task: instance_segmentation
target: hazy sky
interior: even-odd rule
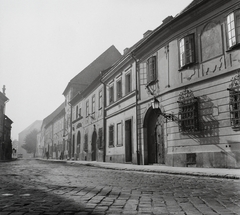
[[[113,44],[122,54],[125,47],[130,47],[138,41],[147,30],[153,30],[161,24],[163,19],[170,15],[174,16],[186,7],[193,0],[0,0],[0,91],[2,92],[3,85],[6,85],[6,94],[9,99],[6,108],[6,115],[14,122],[12,126],[12,139],[18,139],[18,134],[36,120],[42,120],[56,109],[64,100],[63,92],[69,81],[108,48]]]

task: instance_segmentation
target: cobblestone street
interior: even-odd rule
[[[44,214],[48,215],[63,214],[90,214],[94,215],[107,214],[170,214],[187,214],[191,215],[210,214],[240,214],[240,180],[171,175],[169,174],[160,174],[110,170],[80,165],[72,165],[64,163],[56,163],[34,160],[22,160],[0,163],[0,215],[18,215],[27,214],[31,215]]]

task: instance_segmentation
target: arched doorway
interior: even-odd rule
[[[161,114],[161,110],[159,109],[154,109],[150,107],[145,116],[143,127],[144,133],[144,163],[147,164],[152,164],[156,163],[163,164],[165,163],[165,157],[164,136],[164,118]]]
[[[92,135],[92,161],[96,161],[96,150],[97,152],[96,146],[97,134],[95,130],[94,131]]]

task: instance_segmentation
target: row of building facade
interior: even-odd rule
[[[13,154],[12,146],[11,133],[12,125],[13,121],[6,115],[6,104],[9,100],[7,97],[5,92],[6,90],[5,86],[4,85],[1,93],[0,91],[0,161],[3,160],[11,160],[12,158],[12,152]]]
[[[158,163],[173,166],[222,167],[240,167],[240,15],[240,4],[238,0],[227,1],[223,0],[195,0],[175,17],[168,16],[156,30],[146,32],[143,38],[131,47],[126,49],[122,56],[113,45],[69,82],[63,93],[65,100],[54,112],[44,119],[38,138],[38,150],[40,155],[46,157],[46,154],[53,158],[128,163],[143,165]]]

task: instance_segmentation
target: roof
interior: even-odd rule
[[[188,6],[183,9],[180,13],[175,16],[176,17],[186,12],[192,8],[196,6],[202,2],[204,1],[208,1],[206,0],[193,0]]]
[[[60,114],[61,112],[65,110],[65,103],[63,102],[60,106],[49,115],[45,118],[43,120],[42,126],[46,127],[48,125],[52,122],[54,118]]]
[[[63,93],[63,95],[65,95],[70,86],[74,84],[84,85],[87,87],[86,83],[87,84],[90,84],[100,73],[101,71],[106,69],[113,65],[116,61],[120,59],[122,56],[118,50],[113,45],[110,47],[104,52],[96,59],[78,74],[73,78],[70,81],[65,89]]]
[[[174,17],[169,16],[168,18],[167,16],[167,22],[163,21],[163,23],[155,29],[138,43],[139,44],[135,47],[135,51],[141,47],[148,41],[152,38],[159,32],[165,28],[166,28],[170,25],[175,22],[183,16],[189,12],[202,4],[203,4],[210,1],[211,0],[194,0],[178,14]]]

